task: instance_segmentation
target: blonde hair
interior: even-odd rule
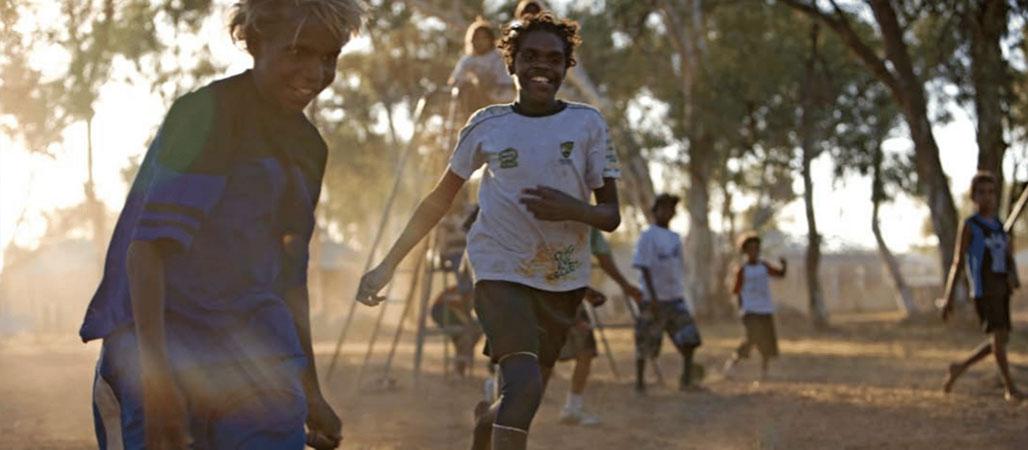
[[[491,23],[480,16],[478,16],[474,22],[467,29],[464,41],[464,50],[467,55],[474,55],[474,46],[473,44],[474,36],[478,30],[485,30],[489,35],[495,47],[497,36],[496,31]]]
[[[235,42],[244,41],[251,52],[258,39],[272,27],[283,22],[299,17],[305,20],[313,15],[325,25],[335,37],[342,41],[356,36],[366,21],[367,10],[363,0],[242,0],[234,5],[234,10],[229,23],[229,32]]]
[[[547,11],[547,9],[543,2],[539,0],[521,0],[517,6],[515,10],[514,19],[521,19],[524,14],[525,14],[524,10],[530,6],[534,6],[538,8],[540,13]]]

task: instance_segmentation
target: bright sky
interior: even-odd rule
[[[33,245],[44,231],[45,223],[42,213],[51,209],[70,206],[82,201],[86,170],[86,147],[85,126],[79,125],[65,131],[65,148],[58,150],[55,159],[29,154],[4,135],[0,135],[0,245],[5,246],[12,241],[24,245]],[[141,156],[166,109],[161,99],[149,91],[149,85],[135,76],[136,82],[112,81],[104,87],[97,105],[94,125],[95,177],[98,193],[109,209],[120,211],[127,189],[120,172],[132,158]],[[869,226],[871,207],[869,199],[870,180],[852,177],[833,185],[830,162],[826,156],[815,162],[816,206],[819,224],[828,247],[852,246],[873,247],[874,241]],[[952,181],[954,195],[961,195],[975,170],[976,152],[974,125],[966,113],[958,111],[955,122],[934,128],[945,171]],[[905,197],[883,209],[883,228],[887,241],[899,251],[914,245],[932,243],[923,239],[921,228],[928,211],[922,202]],[[213,20],[199,38],[210,43],[215,60],[230,65],[224,76],[249,68],[250,60],[247,54],[232,44],[220,20]],[[802,203],[798,201],[785,206],[781,216],[782,230],[795,235],[804,235],[806,227]],[[51,52],[37,55],[39,64],[61,66],[60,54]],[[114,80],[134,77],[134,71],[128,64],[116,68]],[[907,138],[897,138],[889,142],[889,148],[897,151],[909,149],[911,145]],[[15,225],[23,208],[27,208],[24,223],[15,231]],[[667,182],[657,169],[655,183],[658,189]],[[802,192],[802,180],[797,177],[794,190]],[[684,220],[673,225],[683,231]],[[410,132],[408,124],[401,132],[407,136]],[[350,45],[357,48],[363,46],[359,40]]]

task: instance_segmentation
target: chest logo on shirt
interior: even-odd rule
[[[518,152],[515,148],[511,147],[498,153],[498,158],[500,162],[500,168],[506,169],[518,167]]]
[[[560,144],[560,150],[562,157],[564,158],[560,160],[561,164],[572,164],[572,161],[570,160],[570,156],[574,148],[574,141],[568,141]]]

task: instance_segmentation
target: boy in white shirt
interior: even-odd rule
[[[663,193],[655,199],[653,207],[655,222],[640,236],[633,259],[633,266],[640,270],[645,296],[640,305],[640,316],[635,329],[636,353],[636,391],[641,394],[645,393],[644,377],[646,360],[659,355],[662,337],[665,331],[683,357],[683,369],[679,384],[680,391],[691,391],[698,390],[692,379],[694,350],[703,343],[683,297],[684,289],[682,279],[685,273],[681,236],[667,228],[673,216],[679,197]]]
[[[780,259],[780,267],[775,267],[760,259],[761,239],[754,233],[746,233],[740,239],[740,249],[746,257],[746,263],[739,267],[733,292],[738,298],[738,303],[746,333],[746,337],[725,365],[723,371],[727,379],[738,360],[748,358],[751,348],[756,346],[761,355],[761,379],[766,378],[770,359],[778,356],[778,346],[773,317],[774,308],[770,287],[770,277],[782,278],[786,277],[787,265],[785,258]]]
[[[528,429],[541,400],[546,375],[554,365],[591,277],[589,227],[612,232],[620,223],[615,181],[620,175],[617,157],[608,137],[606,124],[598,111],[590,106],[560,102],[554,97],[570,66],[574,65],[573,50],[579,43],[578,24],[545,13],[527,17],[505,28],[500,47],[519,94],[514,105],[494,105],[476,112],[462,131],[448,169],[432,192],[421,202],[403,232],[379,266],[362,277],[357,300],[375,306],[382,300],[376,293],[387,284],[400,261],[439,221],[464,183],[479,167],[486,166],[479,192],[480,212],[467,237],[467,252],[475,277],[474,299],[476,313],[486,334],[492,359],[499,365],[503,381],[499,402],[476,406],[477,421],[472,448],[502,450],[526,448]],[[484,417],[496,417],[490,424]]]

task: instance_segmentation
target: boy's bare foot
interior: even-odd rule
[[[962,368],[960,364],[956,363],[950,363],[947,376],[943,386],[943,393],[950,393],[952,389],[953,385],[962,372]]]
[[[1023,394],[1015,388],[1009,389],[1005,392],[1004,397],[1005,401],[1012,404],[1016,404],[1020,402],[1025,399],[1025,395]]]

